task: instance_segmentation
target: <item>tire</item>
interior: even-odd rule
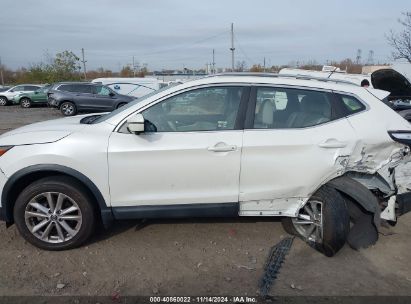
[[[77,109],[74,103],[70,102],[63,102],[60,106],[60,110],[63,115],[66,116],[73,116],[77,114]]]
[[[8,99],[5,97],[4,96],[0,96],[0,106],[6,106],[8,103]]]
[[[295,218],[284,218],[282,222],[284,230],[288,233],[300,237],[311,246],[325,255],[329,257],[334,256],[344,245],[347,239],[350,227],[350,219],[348,209],[344,200],[337,190],[328,186],[322,186],[317,192],[313,194],[307,202],[299,211],[299,217]],[[307,210],[314,214],[314,218]],[[306,224],[309,222],[315,222],[312,224]],[[319,210],[321,212],[315,212]]]
[[[13,212],[15,224],[23,238],[33,245],[39,248],[53,251],[70,249],[80,246],[93,234],[96,221],[96,215],[94,206],[90,197],[84,187],[74,179],[68,177],[58,176],[52,176],[45,178],[39,179],[28,186],[21,192],[16,201]],[[49,204],[51,198],[53,204]]]
[[[20,106],[23,108],[30,108],[31,106],[31,100],[28,98],[22,98],[20,101]]]
[[[117,109],[118,109],[126,105],[128,103],[121,102],[123,103],[119,103],[116,108]]]

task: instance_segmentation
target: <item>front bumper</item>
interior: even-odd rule
[[[15,98],[8,100],[13,104],[19,104],[20,102],[20,98],[21,97],[18,96],[14,97]]]

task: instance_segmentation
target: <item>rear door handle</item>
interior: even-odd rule
[[[342,142],[334,138],[330,138],[319,144],[318,145],[319,147],[324,148],[343,148],[347,146],[347,144],[346,142]]]
[[[228,145],[225,143],[221,142],[211,147],[208,147],[207,150],[213,152],[231,152],[236,150],[237,148],[237,146],[235,145]]]

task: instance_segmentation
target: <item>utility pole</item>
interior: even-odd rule
[[[82,49],[82,60],[81,62],[83,63],[84,79],[87,80],[86,67],[86,63],[87,61],[85,60],[84,49],[83,47]]]
[[[212,65],[212,74],[213,74],[217,73],[215,71],[215,51],[213,48],[213,55],[212,60],[213,58]]]
[[[0,73],[1,83],[4,87],[3,69],[2,63],[1,58],[0,56],[0,58]]]
[[[263,71],[266,72],[266,59],[264,56],[263,65]]]
[[[135,58],[133,55],[132,59],[133,73],[133,77],[136,77],[136,73],[135,68],[136,67],[135,64]]]
[[[361,62],[362,50],[360,49],[358,49],[357,52],[356,61],[356,63],[358,66]]]
[[[231,27],[231,47],[230,49],[232,53],[232,72],[234,72],[234,63],[235,65],[234,60],[235,62],[234,55],[235,48],[234,45],[234,26],[232,22]]]

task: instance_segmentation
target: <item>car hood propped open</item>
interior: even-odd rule
[[[411,84],[407,78],[400,73],[392,69],[382,69],[376,71],[371,74],[371,78],[372,86],[377,89],[388,91],[391,93],[388,98],[390,100],[407,99],[411,99]]]

